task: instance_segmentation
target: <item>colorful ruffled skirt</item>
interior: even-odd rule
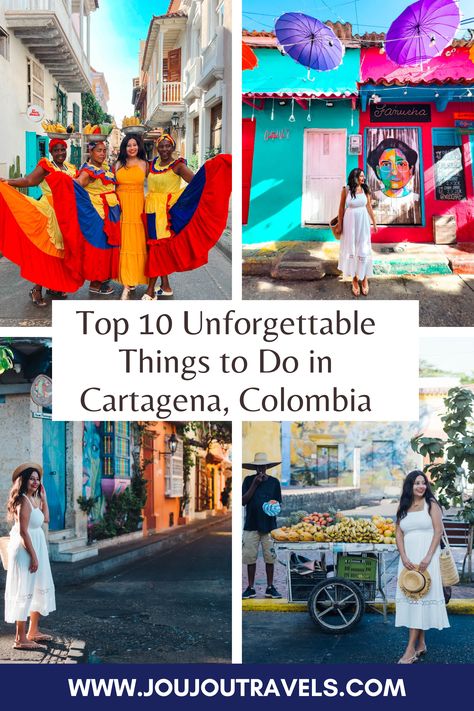
[[[146,274],[152,278],[177,272],[193,270],[206,264],[208,260],[208,253],[221,237],[227,223],[232,181],[231,156],[227,154],[220,154],[205,163],[182,193],[151,193],[147,196],[146,207],[146,216],[148,255]]]

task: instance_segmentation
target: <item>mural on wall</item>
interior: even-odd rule
[[[367,129],[366,144],[367,178],[372,197],[373,208],[378,224],[389,225],[422,225],[420,190],[420,163],[419,130],[415,128],[393,128],[381,127]]]
[[[410,447],[410,439],[420,431],[421,423],[352,423],[348,422],[320,423],[308,422],[302,423],[294,422],[292,426],[291,449],[291,486],[353,486],[354,460],[359,459],[360,486],[363,493],[373,495],[399,495],[403,479],[407,472],[419,465],[419,460]]]
[[[101,487],[102,473],[101,442],[101,422],[84,422],[83,433],[83,496],[96,499],[96,503],[91,513],[90,520],[95,520],[100,517],[102,506],[102,491]]]

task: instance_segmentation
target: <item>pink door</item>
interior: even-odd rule
[[[303,224],[318,225],[326,225],[337,215],[342,187],[346,184],[346,131],[342,129],[333,130],[329,129],[306,129],[305,134],[305,160],[303,196]]]

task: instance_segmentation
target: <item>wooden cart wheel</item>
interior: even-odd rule
[[[337,634],[349,632],[360,620],[364,612],[365,604],[361,592],[356,584],[343,578],[335,577],[322,581],[315,586],[308,600],[308,611],[314,623],[326,633]]]

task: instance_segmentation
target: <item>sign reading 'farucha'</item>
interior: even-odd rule
[[[428,104],[390,104],[381,103],[370,105],[370,118],[372,122],[397,123],[404,122],[408,123],[415,122],[420,123],[431,122],[431,106]]]

